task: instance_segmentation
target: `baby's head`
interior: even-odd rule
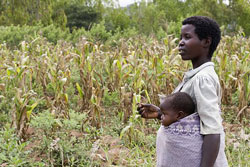
[[[191,97],[187,93],[183,92],[176,92],[178,93],[174,93],[166,97],[160,105],[160,109],[162,113],[161,119],[161,123],[165,126],[168,126],[173,123],[195,112],[195,105]]]

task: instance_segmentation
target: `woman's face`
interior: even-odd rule
[[[195,32],[195,28],[194,26],[190,24],[185,24],[187,25],[183,25],[181,31],[181,36],[179,44],[179,53],[181,56],[183,60],[195,60],[200,58],[203,54],[204,50],[202,45],[202,41],[200,40],[198,36]]]

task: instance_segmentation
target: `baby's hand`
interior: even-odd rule
[[[158,116],[158,112],[160,109],[160,108],[152,104],[146,104],[138,103],[140,104],[136,104],[138,105],[137,110],[141,116],[142,118],[146,118],[148,119],[153,118],[157,118]]]

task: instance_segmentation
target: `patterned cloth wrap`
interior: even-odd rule
[[[156,149],[157,155],[157,167],[200,167],[203,137],[200,133],[200,119],[198,113],[194,113],[174,123],[167,127],[161,126],[157,133]]]

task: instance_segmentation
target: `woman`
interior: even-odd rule
[[[221,100],[221,90],[219,80],[214,68],[214,63],[210,60],[220,41],[221,37],[221,33],[218,24],[213,20],[207,17],[201,16],[194,16],[186,19],[182,22],[181,37],[179,44],[179,53],[184,61],[188,60],[192,61],[193,69],[186,72],[182,81],[173,92],[186,92],[191,96],[196,105],[196,111],[200,118],[200,134],[203,135],[203,140],[200,167],[227,167],[228,165],[224,150],[225,144],[225,140],[220,108]],[[160,119],[161,115],[159,107],[151,104],[141,104],[138,110],[142,117],[147,119],[154,118]],[[157,134],[157,145],[160,145],[160,139],[163,134],[163,126],[161,126]],[[167,162],[157,162],[157,166],[163,166],[170,167]],[[182,166],[180,164],[180,167],[188,166],[188,162],[183,161]],[[177,157],[176,160],[180,163],[181,159]],[[160,157],[165,155],[156,155]],[[179,167],[174,165],[173,165],[173,167]],[[161,147],[156,149],[162,149]]]

